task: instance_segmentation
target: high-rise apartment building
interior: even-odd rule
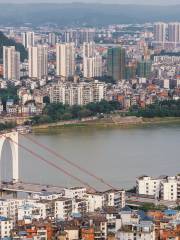
[[[35,78],[40,79],[48,75],[48,51],[46,46],[42,45],[39,45],[35,47],[31,47],[28,49],[29,57],[29,77],[31,78]]]
[[[166,23],[160,22],[158,22],[154,24],[154,41],[157,43],[164,43],[166,39]]]
[[[85,57],[83,60],[83,75],[86,79],[87,78],[102,77],[102,57],[103,56],[97,55],[93,57]]]
[[[179,22],[175,22],[173,23],[169,23],[168,26],[168,41],[171,43],[180,43],[180,24]]]
[[[85,78],[101,77],[102,75],[102,57],[96,50],[96,46],[94,42],[89,42],[91,43],[85,42],[83,45],[83,74]]]
[[[28,47],[33,47],[35,44],[34,32],[24,32],[23,35],[23,44],[26,49],[30,48]]]
[[[94,41],[95,35],[95,29],[91,28],[85,28],[83,29],[70,29],[64,32],[63,37],[64,42],[68,43],[73,42],[74,42],[76,46],[79,46],[85,42],[88,42],[89,43]]]
[[[107,64],[108,76],[115,80],[115,81],[119,81],[120,80],[125,79],[125,65],[126,59],[125,49],[121,47],[113,47],[108,49]]]
[[[3,49],[3,75],[4,79],[9,80],[20,80],[20,53],[16,51],[15,47],[14,46],[10,46],[8,47],[4,46]]]
[[[94,42],[89,42],[91,43],[87,42],[84,42],[83,47],[83,58],[88,57],[94,57],[95,55],[96,46]]]
[[[89,43],[94,41],[95,35],[95,29],[91,28],[87,28],[79,30],[79,43],[82,44],[85,42],[89,42]]]
[[[62,76],[66,78],[71,77],[75,74],[75,48],[74,43],[64,43],[62,44],[57,44],[56,47],[56,64],[57,72],[56,72],[58,76]]]
[[[57,37],[55,33],[51,33],[51,31],[48,36],[48,42],[50,46],[55,46],[57,42]]]
[[[151,71],[152,63],[150,60],[145,61],[141,60],[143,61],[139,61],[137,65],[137,73],[138,77],[142,78],[146,78],[150,75]]]

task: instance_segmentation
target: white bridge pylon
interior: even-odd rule
[[[10,144],[12,155],[12,177],[14,182],[18,182],[19,180],[19,160],[18,143],[18,132],[14,132],[7,133],[0,135],[0,166],[1,166],[2,158],[2,152],[3,146],[6,140],[8,140]],[[2,180],[0,175],[0,181]],[[1,170],[1,167],[0,168]]]

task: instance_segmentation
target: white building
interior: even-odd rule
[[[11,236],[11,231],[13,228],[13,221],[9,219],[4,217],[0,217],[0,239],[3,239],[7,237],[7,238]]]
[[[97,54],[96,56],[92,57],[85,57],[83,60],[83,75],[85,78],[89,78],[102,77],[102,56],[101,56]]]
[[[154,24],[154,41],[158,43],[164,43],[166,39],[166,23],[160,22],[158,22]]]
[[[107,206],[111,206],[117,208],[123,208],[125,205],[125,200],[126,202],[125,195],[125,191],[123,190],[109,190],[105,192],[104,191],[105,197],[105,205]]]
[[[6,80],[20,80],[20,53],[16,51],[15,47],[14,46],[6,47],[4,45],[3,50],[3,78]]]
[[[124,207],[119,213],[120,217],[120,221],[118,224],[118,229],[116,226],[117,231],[116,232],[116,239],[119,240],[132,240],[136,239],[141,240],[155,240],[155,227],[152,221],[149,219],[140,214],[138,211],[130,209],[129,207]]]
[[[75,214],[81,214],[79,215],[87,213],[87,203],[85,199],[73,199],[72,202],[72,215]]]
[[[88,58],[94,57],[95,55],[96,46],[94,42],[84,42],[83,45],[83,59],[87,57]]]
[[[104,205],[104,194],[100,193],[87,193],[85,198],[87,202],[87,212],[94,212],[95,210],[102,209],[102,208]]]
[[[136,183],[137,193],[141,195],[147,195],[159,197],[160,191],[161,181],[162,180],[158,178],[154,178],[147,176],[141,176],[143,177],[139,177],[136,181]]]
[[[27,203],[19,206],[18,209],[18,220],[25,220],[26,218],[30,219],[28,218],[32,219],[30,220],[37,219],[35,220],[44,219],[46,218],[46,205],[42,203],[33,202],[35,203],[30,202],[32,203]]]
[[[104,99],[105,99],[106,95],[106,85],[102,82],[98,82],[100,81],[96,80],[91,83],[92,84],[93,94],[93,102],[99,102]]]
[[[22,34],[23,40],[23,44],[26,49],[30,48],[28,47],[33,47],[35,44],[34,32],[25,32]]]
[[[164,199],[162,200],[173,201],[177,201],[178,197],[178,182],[176,177],[168,177],[167,179],[161,182],[161,197]]]
[[[180,43],[180,24],[179,22],[175,22],[173,23],[169,23],[168,26],[168,41],[171,43]]]
[[[74,76],[75,72],[75,48],[74,43],[65,43],[61,44],[56,44],[56,73],[58,76],[62,76],[66,78]]]
[[[70,240],[74,240],[79,239],[79,231],[78,227],[74,226],[67,226],[64,228],[64,232],[68,235],[66,235],[66,239]]]
[[[164,79],[163,82],[163,87],[166,89],[170,89],[170,80],[168,79]]]
[[[47,46],[41,45],[39,45],[35,47],[29,47],[28,51],[29,55],[29,61],[28,59],[29,67],[29,77],[32,78],[42,79],[42,78],[47,76],[48,74],[48,51]]]
[[[85,78],[89,78],[100,77],[102,76],[102,57],[96,50],[96,46],[94,42],[89,42],[91,43],[85,42],[83,45],[83,75]]]
[[[0,99],[0,113],[1,115],[4,109],[3,105]]]
[[[54,201],[54,217],[57,219],[67,220],[70,216],[72,213],[72,199],[68,198],[67,198],[61,197],[63,198],[59,198],[59,199]]]
[[[86,188],[82,187],[76,187],[72,188],[65,188],[64,191],[64,195],[66,198],[70,198],[73,199],[77,198],[81,199],[84,198],[84,197],[86,193]]]
[[[105,99],[106,95],[106,84],[96,80],[94,81],[89,83],[85,82],[82,82],[78,84],[72,83],[66,82],[68,83],[62,83],[52,85],[50,89],[50,102],[52,103],[56,103],[60,102],[64,104],[75,105],[85,105],[91,102],[99,102],[104,99]]]
[[[137,193],[141,195],[148,195],[157,197],[167,201],[177,201],[180,197],[179,188],[180,184],[180,180],[178,176],[171,177],[165,176],[160,177],[158,178],[154,178],[147,176],[142,176],[144,177],[139,177],[136,182],[136,185]]]
[[[133,239],[140,240],[155,240],[155,228],[152,222],[143,222],[143,221],[137,224],[135,224],[129,223],[128,225],[124,225],[117,231],[116,238],[118,240],[135,240]]]

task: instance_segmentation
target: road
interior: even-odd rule
[[[1,183],[0,185],[0,189],[4,191],[15,192],[33,193],[50,192],[58,193],[62,191],[64,187],[48,185],[41,185],[37,183],[29,183],[20,182],[16,183],[12,183],[14,184],[8,183]]]

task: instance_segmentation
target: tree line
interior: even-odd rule
[[[148,105],[144,108],[140,108],[139,106],[135,105],[130,108],[129,115],[134,115],[138,117],[150,118],[157,117],[180,117],[180,99],[178,100],[167,100],[156,102],[152,104]]]
[[[71,106],[69,105],[65,105],[61,103],[50,103],[46,105],[43,111],[43,115],[35,116],[32,119],[32,123],[35,124],[50,123],[59,121],[63,120],[67,120],[80,119],[99,115],[100,117],[104,114],[108,114],[114,111],[121,110],[122,108],[121,104],[117,101],[107,101],[103,100],[97,103],[90,103],[84,106],[76,105]]]

